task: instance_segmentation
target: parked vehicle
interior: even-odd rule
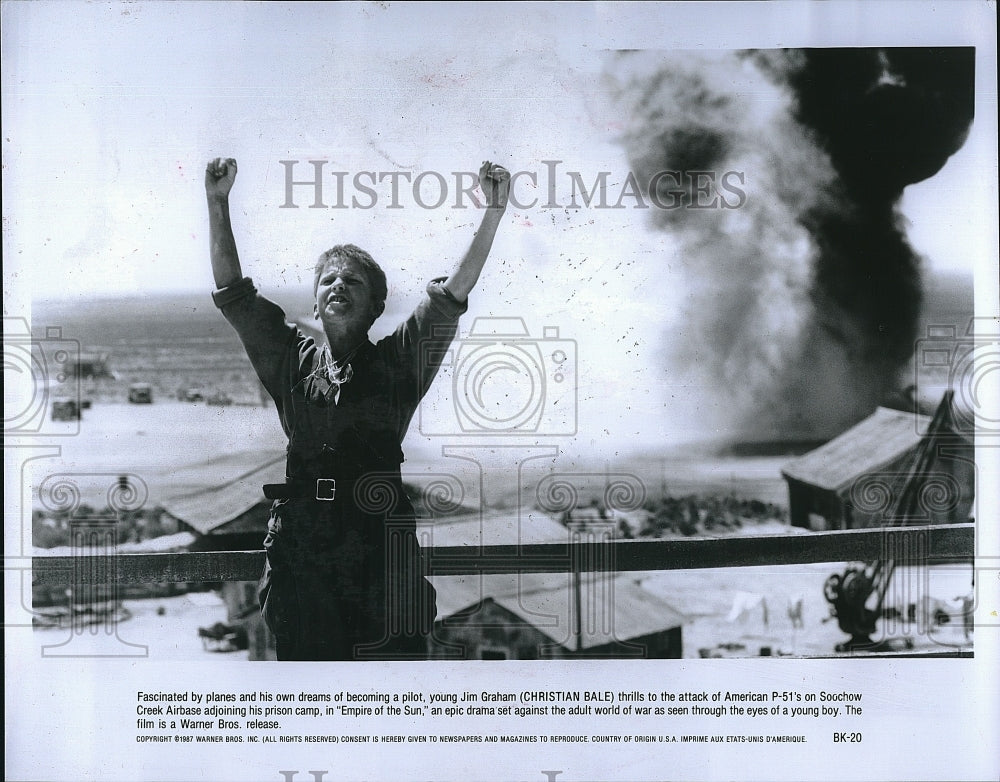
[[[153,397],[151,385],[147,383],[134,383],[130,385],[128,392],[128,402],[136,404],[151,404],[153,401]]]
[[[208,405],[223,406],[233,405],[233,399],[228,395],[223,392],[218,392],[208,397],[207,401]]]
[[[79,420],[82,418],[80,404],[74,399],[59,398],[61,399],[54,399],[51,406],[51,419],[54,421],[66,421]]]

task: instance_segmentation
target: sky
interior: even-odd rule
[[[244,268],[265,291],[308,289],[313,259],[333,244],[353,241],[372,252],[390,279],[390,306],[403,311],[417,301],[427,280],[450,272],[470,242],[481,213],[456,207],[455,172],[473,172],[485,158],[522,172],[514,191],[526,209],[511,205],[471,304],[468,324],[477,317],[522,317],[532,335],[554,326],[566,337],[586,333],[590,365],[581,392],[621,410],[656,408],[663,400],[650,398],[661,342],[690,290],[678,242],[626,199],[622,209],[548,208],[550,180],[559,206],[570,203],[573,171],[588,188],[606,171],[612,200],[620,193],[628,165],[604,68],[608,51],[629,48],[711,50],[760,46],[908,44],[941,41],[966,44],[982,38],[969,5],[956,12],[909,13],[911,27],[893,26],[891,2],[865,24],[852,5],[779,3],[767,8],[713,4],[713,15],[682,4],[524,4],[512,9],[488,4],[417,3],[295,4],[119,2],[5,2],[3,8],[4,315],[27,312],[31,301],[212,289],[203,185],[204,163],[216,156],[237,158],[240,171],[231,198],[234,228]],[[901,205],[911,240],[930,268],[968,273],[996,258],[996,232],[984,232],[996,210],[995,41],[978,66],[980,105],[967,143],[935,178],[908,188]],[[344,172],[345,203],[371,201],[353,182],[359,171],[401,177],[398,201],[393,202],[390,178],[377,185],[374,208],[311,209],[312,187],[297,185],[287,209],[284,159],[294,161],[295,180],[311,178],[311,160],[323,160],[326,204],[336,203],[334,171]],[[446,203],[430,209],[440,188],[439,173],[448,187]],[[416,196],[409,182],[423,173],[425,189]],[[684,409],[676,417],[683,418],[705,410]],[[634,422],[619,433],[638,435]]]
[[[237,236],[246,267],[267,284],[299,281],[317,252],[347,236],[370,249],[391,270],[444,273],[469,240],[476,216],[471,210],[421,208],[409,197],[398,210],[386,209],[387,195],[371,210],[284,210],[284,172],[279,160],[299,160],[295,175],[308,176],[308,159],[327,159],[326,171],[361,171],[450,172],[475,170],[484,158],[545,177],[544,160],[564,160],[559,170],[578,170],[589,184],[599,171],[627,171],[623,150],[615,141],[618,120],[606,103],[600,79],[604,50],[631,44],[628,27],[653,12],[634,7],[525,5],[517,15],[478,4],[381,4],[313,5],[137,2],[115,3],[4,3],[4,82],[5,256],[23,263],[33,298],[200,289],[210,285],[202,181],[203,163],[216,155],[236,157],[241,173],[233,196]],[[995,115],[977,118],[966,146],[935,179],[910,187],[903,204],[914,243],[936,268],[971,269],[982,249],[969,229],[990,207],[981,159],[996,134]],[[494,254],[526,265],[563,256],[624,257],[653,249],[669,257],[669,244],[630,209],[619,215],[583,210],[568,215],[537,208],[511,211]],[[309,204],[305,187],[295,199]]]

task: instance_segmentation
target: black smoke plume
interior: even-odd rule
[[[728,400],[705,405],[709,425],[736,431],[742,437],[772,439],[829,437],[860,419],[903,383],[901,375],[913,353],[922,298],[921,263],[906,238],[897,205],[905,187],[934,175],[964,143],[974,114],[974,50],[970,48],[751,50],[720,54],[619,52],[607,71],[627,124],[622,140],[638,180],[648,182],[657,171],[710,172],[700,183],[715,182],[712,193],[698,192],[693,177],[687,176],[682,208],[651,211],[660,225],[679,240],[686,280],[685,311],[672,330],[670,368],[692,376],[691,391]],[[733,191],[720,188],[724,172],[735,172],[746,200],[733,204]],[[669,187],[677,187],[677,178],[661,179]]]

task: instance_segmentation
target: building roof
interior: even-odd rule
[[[195,474],[203,488],[166,498],[161,504],[170,515],[204,535],[210,534],[222,526],[234,520],[258,504],[270,502],[263,496],[262,486],[266,483],[282,483],[285,478],[285,453],[268,455],[255,454],[255,463],[247,464],[247,457],[242,455],[185,468]]]
[[[569,636],[574,610],[573,574],[566,572],[452,576],[436,576],[431,578],[437,592],[438,619],[445,619],[487,600],[491,600],[561,645],[573,648],[577,639]],[[585,618],[588,599],[601,622],[584,621],[583,648],[589,648],[648,635],[682,625],[687,618],[662,599],[641,588],[632,577],[621,574],[600,574],[586,573],[580,576]],[[516,511],[494,512],[444,523],[438,521],[431,526],[432,546],[466,546],[571,542],[574,533],[542,512],[525,510],[520,515]],[[613,622],[613,633],[609,633],[606,621]],[[604,605],[613,606],[613,611],[605,611]]]
[[[839,491],[847,487],[859,476],[885,467],[917,446],[931,419],[927,416],[879,407],[872,415],[822,446],[785,464],[781,471],[784,477],[832,491]]]
[[[532,626],[555,642],[568,648],[575,648],[576,638],[571,633],[575,611],[572,573],[538,574],[432,577],[437,592],[438,620],[445,619],[490,600]],[[581,594],[584,631],[580,642],[584,649],[642,637],[683,625],[688,619],[664,600],[646,591],[626,574],[586,574],[581,575]]]

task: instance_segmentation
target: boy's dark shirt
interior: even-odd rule
[[[335,395],[322,370],[322,347],[287,321],[280,307],[259,294],[248,277],[214,293],[212,297],[237,332],[262,383],[274,400],[289,443],[286,473],[289,480],[306,483],[331,477],[337,481],[334,502],[303,498],[275,500],[265,542],[269,560],[261,581],[260,599],[265,619],[277,638],[279,659],[353,659],[384,656],[421,656],[434,613],[434,591],[424,576],[414,530],[414,512],[402,489],[399,467],[403,457],[400,445],[418,405],[434,377],[468,304],[456,301],[436,279],[428,285],[427,296],[393,334],[374,344],[367,340],[350,359],[353,376]]]

